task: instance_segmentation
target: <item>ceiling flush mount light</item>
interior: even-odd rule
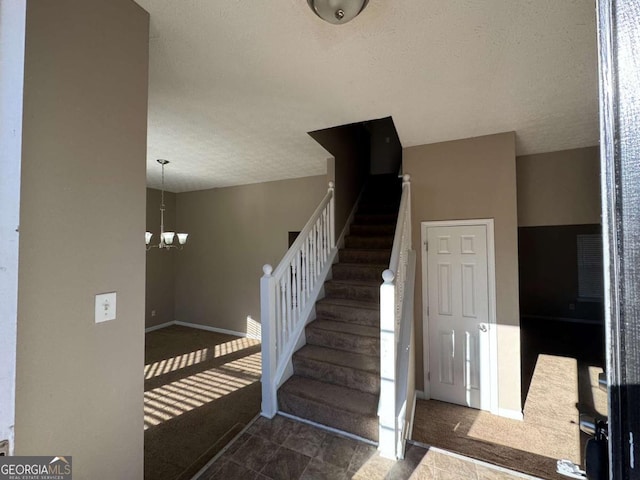
[[[177,233],[164,230],[164,214],[165,210],[164,195],[164,171],[165,165],[171,163],[167,160],[159,159],[157,161],[162,167],[162,186],[161,195],[160,216],[161,220],[160,227],[160,242],[156,245],[150,245],[151,239],[153,235],[151,232],[145,232],[145,238],[146,250],[150,250],[151,248],[156,247],[163,249],[178,248],[182,249],[183,245],[187,242],[188,233]],[[174,238],[177,236],[179,246],[174,244]]]
[[[334,24],[343,24],[348,22],[354,18],[364,10],[369,0],[307,0],[310,7],[319,17],[328,22]]]

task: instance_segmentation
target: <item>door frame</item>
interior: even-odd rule
[[[487,268],[488,320],[489,334],[489,363],[490,401],[488,410],[494,414],[499,415],[498,392],[497,322],[496,311],[496,292],[494,219],[468,219],[466,220],[426,221],[421,222],[421,250],[422,308],[423,341],[424,393],[425,399],[430,399],[429,356],[429,319],[427,313],[427,309],[429,305],[428,288],[428,264],[426,252],[427,230],[433,227],[486,226]]]
[[[23,138],[22,132],[23,114],[26,23],[26,2],[4,2],[0,1],[0,69],[3,79],[0,83],[0,124],[4,127],[0,131],[0,161],[3,177],[0,181],[0,204],[3,208],[0,214],[0,452],[13,456],[14,450],[15,426],[18,305],[19,235],[22,146]],[[8,445],[1,443],[8,440]]]

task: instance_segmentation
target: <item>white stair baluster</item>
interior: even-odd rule
[[[333,225],[335,214],[334,187],[331,181],[326,195],[286,254],[275,270],[270,265],[265,265],[260,285],[262,334],[262,393],[263,397],[262,414],[272,419],[277,410],[277,388],[293,352],[296,342],[304,327],[311,317],[313,306],[322,286],[319,282],[319,276],[325,277],[329,274],[327,262],[334,259],[337,254],[334,243],[335,224]]]
[[[287,315],[286,306],[286,286],[285,277],[282,277],[280,281],[280,291],[281,295],[280,308],[281,321],[279,325],[278,334],[278,345],[284,345],[286,342],[286,338],[285,334],[286,330]]]
[[[294,258],[291,264],[292,280],[292,285],[291,289],[292,293],[292,299],[293,321],[294,325],[297,324],[298,318],[298,305],[299,301],[298,296],[298,289],[296,288],[297,282],[296,278],[297,276],[297,269],[296,258]]]
[[[300,320],[300,313],[305,305],[305,301],[302,290],[302,252],[300,251],[296,256],[296,286],[298,302],[298,317]]]

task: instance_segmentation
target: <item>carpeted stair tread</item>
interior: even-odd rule
[[[379,328],[380,324],[380,313],[378,301],[362,301],[343,298],[326,297],[316,303],[316,312],[318,317],[334,321],[356,324]]]
[[[354,335],[379,339],[380,335],[380,331],[378,328],[329,320],[320,318],[317,318],[307,326],[307,329],[315,329],[334,332],[338,333]]]
[[[395,232],[395,224],[372,224],[374,225],[366,224],[352,224],[350,228],[350,234],[353,235],[363,236],[376,235],[393,235]]]
[[[356,213],[353,224],[375,224],[379,225],[383,224],[388,225],[396,225],[397,221],[397,214],[364,214]]]
[[[292,360],[294,374],[300,376],[350,388],[373,394],[379,394],[380,388],[379,357],[320,346],[307,344],[294,354]]]
[[[295,375],[282,385],[278,392],[279,402],[279,408],[284,412],[334,428],[376,441],[378,440],[378,419],[377,415],[378,395],[362,392],[357,390]]]
[[[369,355],[373,355],[379,358],[380,352],[380,331],[379,327],[368,326],[351,323],[328,320],[321,317],[318,317],[305,328],[307,345],[314,345],[351,352]]]
[[[379,310],[379,303],[375,301],[364,301],[348,299],[330,297],[326,297],[322,299],[317,301],[316,304],[323,305],[328,305],[351,308],[356,309],[361,309],[370,310],[378,312]]]
[[[379,301],[380,289],[381,282],[362,281],[354,280],[330,280],[325,283],[325,292],[327,297],[336,298],[342,298],[366,301]]]
[[[374,356],[348,352],[343,351],[330,348],[312,345],[306,345],[294,353],[294,357],[299,357],[307,359],[319,361],[335,365],[341,366],[378,374],[380,370],[380,360]]]
[[[371,202],[361,202],[358,208],[357,213],[362,214],[397,214],[399,207],[399,202],[395,201],[373,201]]]
[[[373,416],[377,417],[378,396],[353,389],[295,375],[285,382],[280,389],[279,393],[286,393],[309,399],[318,401],[335,408],[344,410],[353,414],[365,416]]]
[[[390,248],[343,248],[338,251],[343,252],[349,252],[354,251],[360,253],[365,253],[378,254],[382,253],[389,254],[390,256],[391,250]]]
[[[338,254],[340,261],[344,261],[348,263],[362,263],[373,264],[388,263],[391,255],[391,249],[382,248],[382,249],[347,248],[339,249],[339,254]]]
[[[351,279],[355,280],[374,281],[382,283],[382,272],[388,268],[388,264],[376,264],[350,263],[342,262],[333,265],[332,270],[334,280],[347,280]]]
[[[356,279],[352,280],[348,279],[332,279],[327,281],[324,283],[329,283],[349,285],[357,286],[370,287],[379,287],[383,283],[382,279],[378,282],[379,281],[365,280],[360,280]]]
[[[345,247],[349,249],[387,249],[391,250],[394,238],[393,235],[348,235],[345,239]]]

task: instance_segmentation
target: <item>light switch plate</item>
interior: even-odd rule
[[[98,294],[95,298],[95,322],[98,323],[116,319],[116,292],[112,292],[110,293]]]

